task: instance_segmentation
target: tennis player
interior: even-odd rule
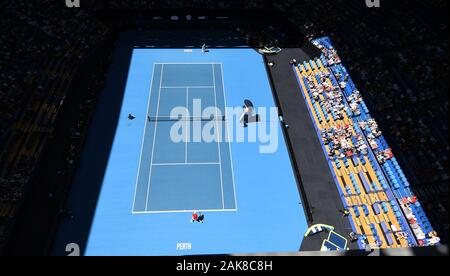
[[[243,112],[240,118],[240,122],[243,124],[244,128],[247,128],[249,122],[259,122],[260,119],[258,114],[254,115],[254,107],[253,103],[249,100],[246,100],[244,101]]]
[[[198,221],[199,216],[198,215],[196,211],[192,214],[191,224],[192,223],[196,221]]]

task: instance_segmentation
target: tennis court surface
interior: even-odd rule
[[[65,255],[66,243],[77,242],[76,236],[81,224],[88,220],[82,216],[86,207],[82,205],[91,185],[93,172],[100,167],[95,161],[97,153],[95,149],[102,145],[103,128],[118,111],[109,108],[113,102],[120,106],[120,112],[106,163],[103,163],[102,176],[94,213],[89,221],[85,244],[81,249],[84,255],[164,255],[231,254],[269,252],[290,252],[299,250],[307,224],[285,140],[278,118],[270,120],[261,115],[261,121],[268,120],[265,130],[260,123],[252,123],[245,129],[230,118],[229,108],[242,111],[245,99],[250,99],[256,107],[272,108],[276,106],[262,55],[251,49],[213,49],[207,54],[198,49],[168,49],[134,48],[129,62],[123,56],[129,44],[119,43],[112,68],[130,64],[125,74],[126,84],[121,97],[116,97],[118,70],[111,69],[106,90],[102,94],[99,104],[100,110],[95,116],[73,187],[69,204],[76,214],[75,219],[63,221],[54,248],[55,254]],[[196,139],[196,127],[207,130],[213,140]],[[194,210],[204,213],[204,223],[190,222]],[[250,139],[250,134],[260,131],[271,134],[270,139]],[[271,143],[277,146],[269,153],[261,153],[261,148]],[[182,125],[185,131],[177,132],[179,140],[175,139],[173,130]],[[243,142],[235,138],[239,130],[246,136]],[[173,110],[183,111],[173,117]],[[133,114],[134,120],[129,120],[129,114]]]
[[[180,212],[192,212],[196,210],[209,211],[236,211],[236,203],[230,144],[224,140],[222,136],[227,135],[224,86],[222,75],[222,64],[214,63],[201,63],[167,64],[159,63],[154,65],[149,101],[148,118],[144,133],[133,208],[133,213]],[[203,139],[194,139],[194,126],[197,122],[199,130],[203,128],[208,124],[212,124],[215,131],[215,141],[210,142]],[[211,108],[217,108],[210,121],[206,118],[194,116],[194,103],[198,103],[201,112],[202,107]],[[171,130],[181,123],[186,129],[181,141],[175,141],[171,137]],[[182,114],[181,120],[172,119],[172,110],[180,107],[185,108],[186,114]]]

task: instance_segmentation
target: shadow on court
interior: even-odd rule
[[[118,36],[112,62],[107,75],[106,87],[101,94],[91,124],[76,174],[69,193],[66,208],[73,214],[72,218],[61,219],[51,249],[51,255],[67,255],[65,249],[67,244],[72,243],[78,244],[82,255],[85,251],[94,217],[101,189],[109,159],[123,101],[133,50],[150,44],[165,47],[171,47],[166,45],[167,41],[172,41],[181,47],[186,44],[185,38],[179,30],[168,32],[168,30],[153,30],[151,31],[125,31]],[[194,34],[189,39],[203,42],[209,33],[202,30]],[[164,39],[157,34],[164,34],[168,40]],[[232,35],[228,33],[227,41]],[[219,32],[215,30],[215,38]],[[232,32],[234,38],[236,33]]]
[[[75,243],[79,245],[82,253],[84,252],[95,212],[98,199],[111,150],[118,122],[126,85],[128,69],[130,64],[133,48],[133,36],[126,33],[118,37],[117,47],[113,56],[113,62],[108,71],[108,78],[106,82],[106,87],[101,94],[91,124],[90,130],[86,140],[77,172],[73,181],[66,207],[73,214],[72,218],[61,219],[56,235],[51,253],[54,255],[66,255],[65,248],[68,243]]]

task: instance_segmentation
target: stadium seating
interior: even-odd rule
[[[14,219],[24,194],[32,178],[41,156],[53,133],[55,121],[75,74],[91,49],[111,33],[109,29],[82,12],[73,17],[69,15],[70,11],[51,1],[42,1],[35,3],[28,1],[7,1],[3,4],[9,12],[4,14],[0,23],[2,59],[0,61],[0,68],[4,69],[0,75],[0,152],[0,252],[9,226]],[[48,13],[59,15],[49,18]]]
[[[322,38],[325,34],[331,37],[354,80],[362,90],[365,102],[380,124],[390,126],[383,129],[385,137],[396,152],[396,157],[411,185],[410,187],[420,198],[430,220],[444,240],[448,235],[448,182],[449,178],[448,115],[448,27],[447,19],[448,2],[444,0],[433,0],[425,2],[418,0],[406,0],[390,1],[385,4],[383,9],[367,9],[363,1],[343,1],[300,0],[295,2],[289,1],[278,1],[275,5],[281,10],[311,39],[320,38],[324,45],[331,44]],[[324,55],[321,59],[323,65],[328,66],[327,60]],[[398,18],[405,18],[402,24],[398,24]],[[404,10],[405,5],[410,9]]]
[[[410,185],[397,160],[394,157],[387,160],[380,167],[384,174],[388,176],[388,180],[392,187],[397,199],[401,199],[414,197],[413,193],[410,188]],[[431,225],[425,215],[423,217],[424,211],[419,206],[417,209],[410,207],[415,210],[412,212],[414,217],[419,217],[419,228],[429,232],[433,231]],[[365,122],[372,120],[368,109],[363,100],[360,104],[364,112],[354,120],[358,123]],[[379,151],[389,150],[387,143],[382,135],[376,138],[378,146]],[[345,68],[340,64],[335,66],[333,71],[347,74]],[[371,129],[368,127],[362,131],[366,136],[371,134]],[[350,77],[347,84],[354,89],[356,89]],[[350,90],[345,89],[344,94],[347,98],[351,96]],[[415,204],[411,204],[411,206],[415,206]]]
[[[303,96],[307,104],[321,140],[324,152],[328,157],[329,162],[344,204],[351,214],[350,219],[356,233],[368,239],[359,245],[370,244],[383,248],[388,247],[400,247],[420,245],[427,245],[427,233],[434,231],[422,209],[418,205],[405,202],[406,198],[410,199],[414,197],[409,184],[395,157],[390,156],[384,160],[382,153],[389,154],[390,150],[375,121],[370,115],[367,105],[365,104],[331,43],[330,38],[323,38],[313,41],[322,49],[326,49],[320,59],[304,63],[294,68],[298,78]]]
[[[430,11],[447,10],[444,0],[421,1],[417,0],[390,1],[401,7],[408,5],[407,16],[396,10],[387,8],[369,14],[361,1],[301,1],[278,1],[273,5],[283,12],[309,37],[320,37],[325,32],[331,35],[345,61],[352,65],[348,68],[359,87],[363,87],[364,100],[356,108],[362,113],[356,118],[348,106],[348,99],[356,88],[351,77],[342,91],[346,107],[344,119],[352,128],[351,146],[357,144],[357,134],[362,135],[365,142],[371,130],[359,128],[359,124],[372,119],[369,109],[379,122],[390,127],[384,129],[384,135],[373,139],[378,148],[372,155],[346,157],[329,163],[332,168],[345,179],[338,186],[354,217],[360,219],[352,223],[370,233],[375,230],[378,239],[390,245],[390,237],[382,234],[406,223],[403,213],[409,213],[423,233],[430,233],[433,229],[424,212],[435,217],[435,226],[444,225],[441,229],[448,231],[448,68],[448,41],[441,46],[440,41],[445,41],[448,27],[439,24],[440,16],[430,16]],[[77,69],[94,47],[113,31],[87,13],[69,11],[53,1],[45,0],[37,1],[7,0],[2,3],[0,45],[2,56],[0,60],[0,183],[0,250],[33,175],[52,133],[61,103]],[[323,97],[315,101],[306,79],[309,72],[329,72],[331,84],[338,85],[341,80],[334,77],[338,71],[343,79],[348,73],[329,38],[316,39],[315,44],[323,46],[324,54],[319,59],[305,63],[298,73],[304,95],[308,100],[317,129],[335,126],[338,116],[333,110],[328,114]],[[156,8],[176,8],[184,6],[183,0],[159,1],[111,0],[107,1],[87,0],[82,2],[92,10],[113,9],[150,10]],[[221,1],[195,1],[191,8],[236,8]],[[387,142],[394,147],[395,156],[378,165],[376,154],[390,149]],[[247,8],[258,6],[260,1],[244,1]],[[378,196],[379,201],[365,203],[370,196]],[[380,227],[370,219],[383,217]],[[416,194],[421,203],[410,203]],[[401,24],[397,24],[400,17],[409,18]],[[398,220],[398,224],[388,224],[389,219]],[[384,192],[387,198],[383,200],[379,198]],[[358,22],[345,18],[358,18]],[[430,28],[433,24],[440,27]],[[369,223],[365,223],[368,214]]]

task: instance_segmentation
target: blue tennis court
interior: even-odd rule
[[[145,127],[133,208],[133,213],[178,212],[192,212],[196,210],[209,211],[236,211],[236,203],[230,144],[223,137],[227,132],[225,102],[225,94],[222,73],[222,64],[216,63],[210,63],[161,64],[154,64],[148,111],[148,121]],[[200,130],[208,124],[212,125],[215,134],[211,142],[200,139],[195,139],[194,131],[196,122]],[[215,119],[202,121],[194,116],[194,108],[195,102],[199,104],[200,119],[206,108],[217,108],[212,113]],[[171,137],[171,130],[181,123],[185,129],[184,134],[178,142]],[[182,108],[180,114],[184,120],[170,119],[175,108]]]
[[[267,113],[276,107],[262,55],[251,49],[213,49],[207,54],[198,49],[166,49],[134,48],[130,63],[118,121],[101,184],[101,188],[84,250],[84,255],[164,255],[228,254],[270,252],[290,252],[299,250],[307,224],[285,140],[277,114],[274,119],[268,119]],[[234,113],[242,114],[244,99],[250,99],[256,107],[266,107],[268,112],[258,111],[264,124],[251,123],[246,129],[231,119]],[[84,152],[82,163],[76,181],[89,182],[88,166],[90,157],[96,152]],[[190,222],[193,211],[205,213],[204,223]],[[108,117],[103,114],[102,120],[94,120],[93,129],[101,129]],[[107,104],[111,96],[107,89],[100,100]],[[61,235],[72,230],[69,220]],[[255,139],[255,134],[267,134],[265,139]],[[93,136],[90,143],[96,144],[102,142]],[[82,202],[83,192],[79,191],[80,199],[73,202]],[[201,128],[201,140],[195,128]],[[119,51],[115,59],[122,58]],[[240,134],[244,136],[243,140],[237,139]],[[128,119],[130,113],[135,120]],[[109,85],[115,85],[112,78]]]

